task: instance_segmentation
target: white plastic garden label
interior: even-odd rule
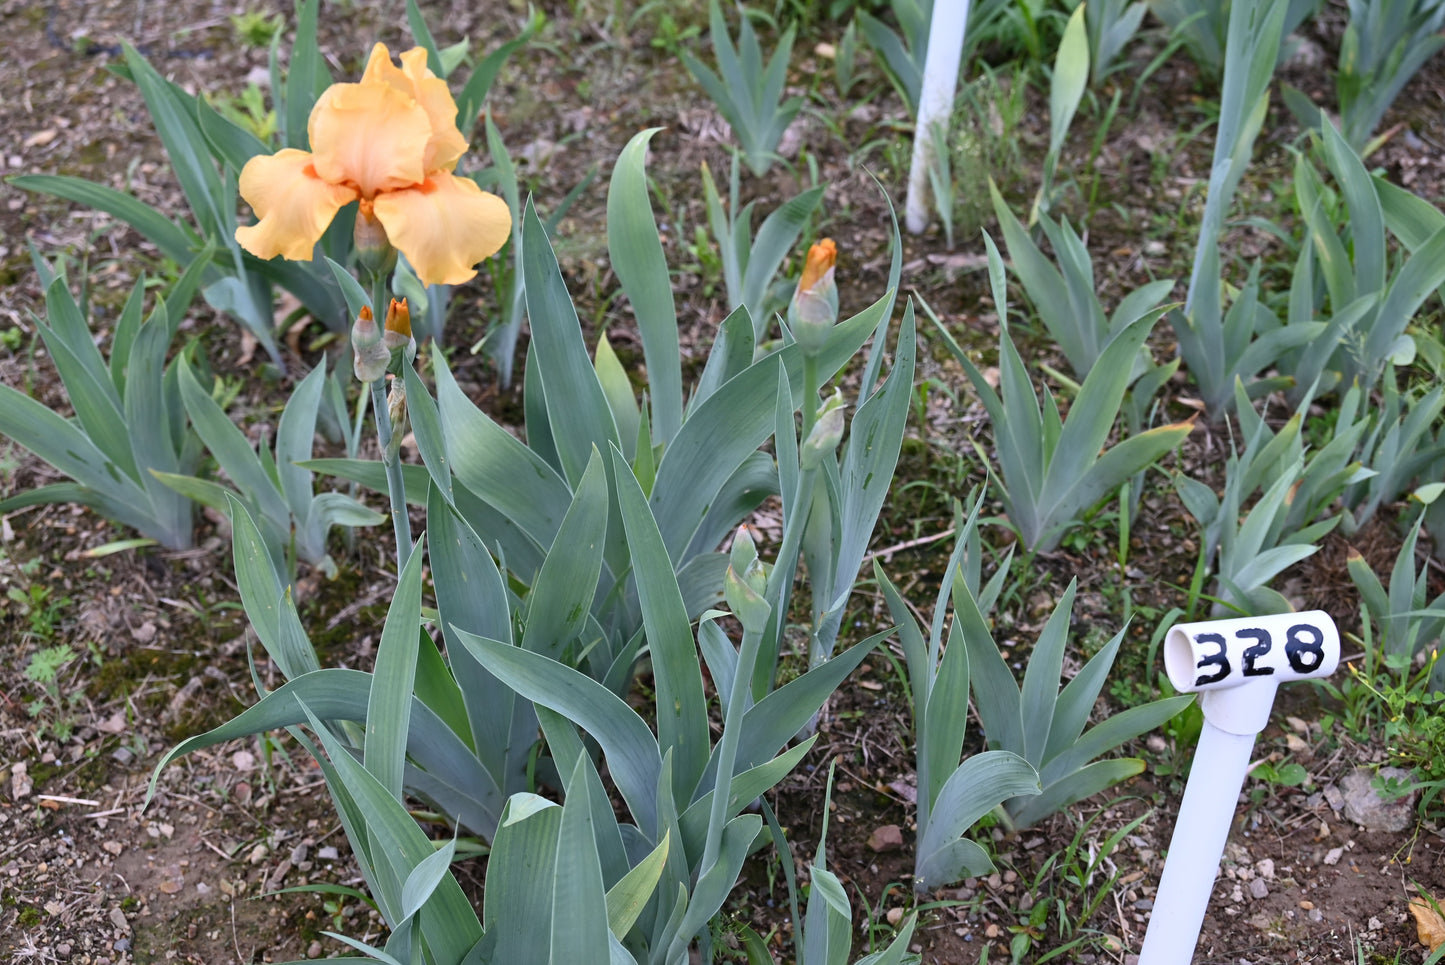
[[[1266,726],[1279,683],[1332,675],[1340,659],[1339,633],[1331,617],[1320,610],[1258,617],[1175,625],[1167,633],[1164,644],[1165,667],[1174,688],[1181,692],[1196,692],[1205,718],[1140,957],[1140,965],[1190,965],[1257,734]]]

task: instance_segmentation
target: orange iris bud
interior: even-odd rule
[[[814,289],[827,273],[834,268],[837,258],[837,248],[835,242],[829,237],[811,246],[806,259],[804,270],[798,284],[798,290],[803,293]]]
[[[838,296],[833,274],[837,258],[837,247],[832,239],[826,238],[811,246],[789,310],[788,321],[794,336],[805,356],[816,357],[822,350],[838,316]]]
[[[369,306],[363,305],[353,326],[352,337],[354,343],[368,347],[375,344],[379,341],[379,334],[375,325],[373,312]]]
[[[418,47],[401,54],[401,68],[392,63],[387,47],[376,43],[360,83],[335,83],[320,96],[307,123],[312,152],[288,149],[250,159],[240,175],[240,193],[258,214],[258,223],[236,229],[236,240],[256,257],[311,261],[313,248],[341,207],[358,200],[384,231],[384,239],[404,254],[425,284],[458,284],[475,277],[475,265],[498,250],[511,235],[511,216],[505,202],[451,172],[468,145],[456,124],[457,107],[445,83],[426,67],[426,51]]]
[[[368,306],[363,306],[351,330],[354,372],[359,381],[371,383],[383,376],[391,358],[391,350],[386,346],[383,334],[376,325],[372,311]]]
[[[389,349],[399,348],[408,344],[412,339],[409,309],[407,299],[391,299],[385,322],[385,331],[384,340]]]

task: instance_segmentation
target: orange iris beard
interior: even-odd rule
[[[359,200],[362,214],[379,220],[391,244],[404,254],[425,284],[459,284],[476,276],[475,264],[495,253],[511,235],[511,215],[504,200],[482,191],[469,179],[451,173],[468,144],[456,125],[457,108],[445,82],[426,68],[426,52],[418,47],[401,54],[402,67],[394,66],[386,46],[377,43],[360,82],[333,84],[318,100],[307,123],[312,152],[288,149],[249,160],[240,175],[240,192],[259,217],[257,224],[236,229],[236,240],[256,257],[311,261],[314,246],[342,206]]]

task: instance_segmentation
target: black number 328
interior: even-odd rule
[[[1287,662],[1295,673],[1306,674],[1318,669],[1324,660],[1324,633],[1312,624],[1296,624],[1289,627],[1285,635],[1284,649]],[[1230,675],[1233,669],[1228,656],[1229,648],[1225,636],[1218,633],[1204,633],[1196,636],[1197,644],[1213,646],[1213,651],[1200,655],[1195,667],[1200,672],[1195,681],[1196,687],[1217,683]],[[1273,644],[1272,634],[1265,628],[1243,628],[1233,632],[1236,639],[1251,641],[1240,653],[1242,677],[1267,676],[1275,673],[1275,667],[1258,663],[1271,652]]]

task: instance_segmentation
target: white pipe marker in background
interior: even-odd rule
[[[911,233],[920,234],[928,224],[929,170],[932,151],[947,150],[947,132],[951,115],[970,5],[969,0],[934,0],[921,89],[905,209],[905,224]]]
[[[1322,610],[1257,617],[1176,625],[1169,630],[1164,643],[1164,661],[1171,682],[1178,692],[1198,692],[1204,722],[1140,956],[1140,965],[1190,965],[1257,734],[1266,726],[1279,683],[1330,676],[1340,660],[1340,635],[1331,617]]]

